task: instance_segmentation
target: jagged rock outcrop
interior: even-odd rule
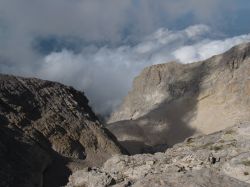
[[[250,123],[242,123],[213,134],[204,136],[200,135],[188,138],[183,143],[177,144],[172,148],[169,148],[165,153],[145,154],[130,156],[115,156],[106,161],[101,168],[90,168],[73,173],[69,180],[68,187],[86,186],[91,187],[99,187],[108,186],[123,187],[127,186],[140,187],[150,187],[154,186],[173,187],[181,187],[185,186],[192,187],[202,186],[211,187],[250,187]]]
[[[139,76],[135,78],[132,91],[128,95],[119,109],[112,114],[107,127],[116,135],[118,139],[131,153],[150,152],[155,152],[155,150],[163,150],[175,144],[196,133],[200,133],[209,134],[221,130],[238,122],[242,122],[250,120],[249,112],[250,108],[250,43],[246,43],[235,47],[221,55],[215,56],[207,60],[190,64],[182,64],[174,62],[163,64],[155,65],[145,68]],[[155,149],[156,146],[160,147]]]
[[[83,167],[90,166],[98,166],[113,155],[119,154],[123,151],[112,134],[100,124],[97,118],[88,105],[88,101],[82,92],[77,91],[70,87],[57,83],[35,79],[24,78],[5,75],[0,75],[0,173],[0,186],[23,186],[27,187],[36,186],[60,186],[66,183],[70,172]]]

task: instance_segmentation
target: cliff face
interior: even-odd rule
[[[222,55],[215,56],[205,61],[189,64],[181,64],[174,62],[152,66],[144,69],[140,75],[134,81],[132,91],[128,94],[120,108],[111,115],[108,127],[118,138],[132,153],[136,153],[148,151],[153,147],[159,146],[163,149],[174,144],[182,141],[195,133],[203,133],[208,134],[228,127],[240,121],[244,122],[250,120],[249,110],[250,106],[250,43],[237,46]],[[133,145],[138,145],[136,150]]]
[[[88,105],[88,101],[84,94],[69,87],[57,83],[35,79],[31,79],[4,75],[0,75],[0,161],[1,165],[0,172],[0,186],[58,186],[66,183],[68,174],[77,167],[99,165],[114,154],[120,154],[122,150],[117,143],[113,135],[100,124],[97,118]]]

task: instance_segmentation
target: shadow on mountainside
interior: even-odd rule
[[[6,126],[1,122],[5,122],[0,117],[0,162],[1,166],[0,171],[0,186],[21,186],[19,187],[39,186],[50,187],[63,186],[67,184],[69,175],[72,173],[67,166],[68,159],[63,157],[44,144],[39,142],[31,137],[27,135],[20,129],[13,125]]]
[[[121,144],[132,154],[147,153],[152,153],[167,150],[165,149],[183,141],[188,137],[192,136],[197,131],[190,127],[189,123],[192,118],[196,116],[198,98],[200,91],[200,84],[209,70],[207,63],[199,63],[191,68],[191,77],[187,80],[178,80],[168,84],[168,88],[167,92],[170,94],[170,98],[163,102],[156,108],[145,115],[135,120],[126,120],[113,123],[108,125],[107,128],[116,135]]]

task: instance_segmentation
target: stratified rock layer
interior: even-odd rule
[[[144,69],[140,75],[135,78],[132,91],[128,94],[120,108],[114,112],[109,121],[108,128],[116,135],[118,139],[131,153],[150,152],[155,152],[155,147],[158,146],[157,150],[164,149],[175,144],[196,133],[202,133],[207,134],[215,132],[231,126],[236,123],[250,120],[249,112],[250,108],[250,43],[237,46],[221,55],[215,56],[205,61],[188,64],[181,64],[174,62],[164,64],[154,65]]]
[[[83,166],[98,166],[113,155],[121,153],[121,150],[112,134],[101,125],[97,118],[88,105],[88,101],[83,93],[61,84],[37,79],[31,79],[4,75],[0,75],[0,161],[1,165],[0,170],[0,186],[58,186],[67,183],[67,177],[70,173],[70,169],[74,169]]]
[[[68,187],[86,186],[91,187],[99,187],[108,186],[123,187],[127,186],[140,187],[155,187],[159,186],[166,187],[196,187],[200,186],[209,187],[250,187],[250,123],[244,123],[207,136],[196,136],[189,138],[184,142],[176,145],[172,148],[168,149],[165,153],[145,154],[130,156],[115,156],[105,162],[102,168],[90,168],[73,173],[69,180]]]

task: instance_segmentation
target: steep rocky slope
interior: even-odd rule
[[[189,138],[184,142],[176,145],[172,148],[168,149],[165,153],[145,154],[130,156],[117,156],[113,157],[104,163],[103,167],[99,168],[90,168],[73,173],[69,180],[68,187],[86,186],[91,187],[101,187],[106,186],[123,187],[127,186],[140,187],[155,187],[159,186],[168,187],[199,187],[203,186],[208,187],[250,187],[250,123],[242,123],[235,126],[213,134],[205,136],[196,136]]]
[[[111,156],[122,152],[113,135],[100,124],[97,118],[88,105],[88,101],[83,93],[61,84],[42,80],[17,77],[5,75],[0,75],[0,173],[0,186],[51,186],[55,187],[67,183],[67,178],[71,171],[86,166],[97,166],[101,164]]]
[[[209,134],[233,125],[238,122],[242,122],[250,120],[249,110],[250,106],[250,43],[246,43],[235,47],[221,55],[215,56],[207,60],[190,64],[181,64],[174,62],[164,64],[154,65],[144,69],[140,75],[135,78],[132,91],[128,94],[120,108],[112,114],[107,126],[118,138],[121,143],[128,148],[131,153],[136,153],[159,150],[173,145],[196,133],[202,133]]]

